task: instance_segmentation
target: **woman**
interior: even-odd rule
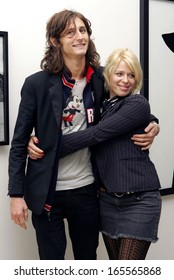
[[[159,179],[154,166],[150,159],[147,151],[143,151],[130,140],[132,135],[138,133],[143,132],[150,120],[150,107],[148,102],[142,95],[136,94],[140,89],[142,84],[142,72],[140,64],[136,56],[132,51],[125,49],[116,49],[108,58],[104,72],[105,81],[105,85],[110,94],[110,99],[104,102],[104,105],[101,122],[97,125],[83,131],[64,136],[63,140],[62,155],[64,156],[88,145],[92,146],[93,151],[102,183],[104,187],[100,188],[100,193],[101,229],[110,260],[111,259],[145,259],[147,253],[151,242],[157,242],[157,233],[161,209],[160,184]]]

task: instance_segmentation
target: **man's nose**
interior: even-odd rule
[[[82,39],[83,38],[83,34],[78,30],[77,29],[75,36],[77,37],[75,38]]]

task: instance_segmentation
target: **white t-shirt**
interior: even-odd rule
[[[56,187],[56,191],[72,189],[79,188],[85,186],[94,182],[94,180],[90,158],[91,154],[89,148],[85,148],[67,156],[59,160],[59,164],[58,175]],[[85,87],[86,83],[86,77],[80,81],[76,81],[72,90],[72,95],[68,98],[66,106],[63,111],[62,130],[62,134],[67,134],[81,130],[85,130],[87,126],[86,115],[83,100],[83,91]]]

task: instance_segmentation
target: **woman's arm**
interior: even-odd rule
[[[149,149],[153,142],[156,135],[159,133],[159,129],[158,120],[155,116],[151,115],[150,117],[150,121],[151,121],[144,130],[146,132],[142,134],[136,134],[131,138],[134,143],[135,144],[141,147],[142,150],[145,150]],[[62,151],[62,158],[66,154],[70,153],[70,149],[73,152],[73,148],[75,152],[76,151],[80,149],[79,145],[82,145],[80,136],[81,137],[83,135],[84,131],[80,131],[82,132],[77,132],[70,134],[72,135],[67,135],[63,136]],[[44,151],[38,148],[37,145],[39,141],[39,139],[35,136],[31,136],[28,145],[28,154],[31,159],[36,160],[43,157],[44,155]],[[86,147],[92,145],[91,140],[90,138],[87,138],[82,141],[86,140],[83,143],[84,147]],[[70,148],[69,152],[68,153],[67,142],[70,147]],[[74,145],[74,140],[76,143],[75,147]],[[112,134],[112,137],[114,137],[114,134]],[[87,134],[91,131],[89,130]],[[135,115],[135,110],[134,113]],[[90,129],[92,128],[87,128]]]
[[[105,115],[101,122],[95,126],[85,129],[87,130],[80,131],[63,136],[62,140],[62,144],[61,157],[63,157],[76,151],[84,148],[90,146],[92,146],[109,139],[123,134],[133,130],[140,127],[145,126],[150,120],[150,107],[148,101],[143,97],[139,95],[134,95],[134,96],[126,98],[122,103],[121,107],[113,114],[109,116]]]

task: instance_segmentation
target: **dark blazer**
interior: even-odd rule
[[[110,101],[108,103],[103,113],[101,122],[95,126],[82,131],[63,136],[62,149],[61,156],[64,156],[75,151],[83,148],[87,146],[93,146],[92,150],[96,160],[99,173],[103,183],[109,192],[118,192],[143,191],[159,189],[160,185],[159,179],[155,168],[149,157],[149,151],[142,151],[139,146],[135,145],[131,139],[132,135],[138,133],[144,133],[144,129],[149,123],[151,118],[150,111],[150,107],[148,102],[142,95],[136,94],[132,94],[127,97],[121,98],[114,98]]]
[[[27,204],[30,210],[39,215],[42,211],[48,195],[50,184],[54,184],[53,188],[55,188],[57,173],[54,176],[55,180],[52,180],[53,176],[53,166],[57,172],[59,158],[61,138],[61,130],[63,103],[63,93],[61,75],[53,75],[43,71],[41,71],[28,77],[25,81],[21,91],[21,100],[10,151],[9,158],[9,196],[24,196]],[[95,122],[99,122],[101,102],[104,97],[103,84],[103,78],[101,74],[101,69],[96,70],[95,68],[91,80],[92,88],[94,92],[95,106],[95,114],[94,116]],[[34,160],[28,159],[27,166],[27,147],[30,136],[33,130],[39,140],[39,147],[44,150],[45,155],[42,159]]]

